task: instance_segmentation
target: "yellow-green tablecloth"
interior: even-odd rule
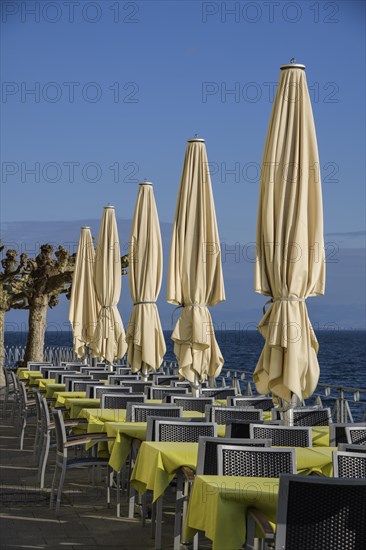
[[[107,433],[108,437],[115,437],[115,442],[109,442],[108,446],[110,455],[109,464],[114,471],[119,472],[125,463],[129,455],[133,439],[137,439],[143,442],[146,438],[147,422],[106,422],[103,427]]]
[[[197,461],[198,443],[156,442],[145,442],[141,445],[131,477],[131,481],[136,490],[143,493],[147,490],[152,490],[154,501],[162,495],[177,471],[183,466],[189,466],[192,470],[196,469]],[[311,448],[295,448],[296,454],[296,464],[298,473],[307,474],[313,471],[320,472],[328,476],[332,474],[332,451],[336,450],[335,448],[325,447],[315,447]]]
[[[28,383],[34,384],[36,379],[43,378],[43,374],[39,371],[32,371],[27,369],[21,368],[17,370],[17,375],[20,381],[21,380],[25,380],[30,382]]]
[[[253,506],[263,512],[271,523],[275,523],[277,507],[279,478],[245,478],[226,476],[196,476],[189,501],[185,533],[185,540],[191,539],[197,530],[204,531],[206,536],[213,541],[213,550],[237,550],[244,544],[246,536],[246,512],[248,507]]]
[[[28,368],[24,367],[19,367],[16,372],[16,376],[20,379],[18,380],[23,380],[28,379],[28,374],[29,376],[30,371]]]
[[[41,378],[36,381],[36,382],[38,385],[40,390],[44,390],[48,388],[49,384],[50,385],[56,384],[56,379]]]
[[[144,441],[139,450],[131,477],[131,482],[133,486],[138,492],[143,493],[149,490],[153,491],[153,501],[157,500],[163,494],[179,468],[183,466],[187,466],[195,470],[197,462],[198,447],[198,443],[166,442],[148,442]]]
[[[56,402],[55,407],[65,406],[65,403],[66,399],[71,398],[85,398],[86,396],[86,391],[82,392],[56,391],[53,396],[56,398]]]
[[[81,412],[84,408],[91,409],[96,409],[100,407],[100,398],[77,398],[73,397],[71,398],[66,398],[64,406],[69,410],[69,414],[70,418],[78,418]]]
[[[66,387],[65,384],[58,384],[54,383],[56,384],[51,384],[47,385],[46,394],[46,398],[54,398],[56,393],[64,391]]]
[[[29,385],[36,385],[38,384],[38,380],[43,379],[44,375],[39,371],[30,371],[29,374],[28,378],[29,382]]]

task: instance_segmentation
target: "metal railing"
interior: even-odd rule
[[[366,420],[366,388],[358,388],[346,386],[319,383],[313,395],[305,404],[310,404],[328,406],[332,409],[332,417],[334,422],[345,422],[362,421]],[[216,379],[210,380],[210,385],[214,387],[224,387],[229,386],[234,387],[243,395],[251,395],[255,392],[253,378],[253,372],[242,370],[223,368],[220,376]],[[44,360],[54,363],[56,365],[64,361],[75,361],[76,357],[71,347],[63,346],[47,346],[44,350]],[[24,346],[5,346],[5,365],[12,366],[23,359],[25,350]],[[164,360],[159,372],[170,375],[178,374],[178,365],[176,361]],[[127,365],[126,356],[119,362],[123,365]]]

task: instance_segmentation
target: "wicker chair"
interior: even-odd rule
[[[92,377],[87,375],[74,375],[76,376],[70,375],[72,376],[66,376],[63,378],[63,382],[65,385],[65,391],[69,391],[67,392],[73,391],[72,388],[72,382],[76,381],[77,382],[81,382],[92,381]]]
[[[127,404],[126,421],[129,422],[146,422],[148,417],[152,416],[169,417],[181,417],[183,413],[183,408],[176,406],[156,404],[136,404],[131,402]]]
[[[306,427],[317,426],[328,426],[332,423],[332,419],[331,412],[330,408],[315,408],[302,407],[298,408],[290,409],[290,418],[292,417],[293,426],[302,426]],[[282,421],[284,418],[284,412],[281,412],[280,414]]]
[[[188,388],[182,387],[160,386],[153,385],[149,389],[149,394],[148,394],[150,399],[165,399],[167,396],[186,395],[188,394]]]
[[[272,398],[264,397],[256,397],[252,396],[246,397],[233,397],[231,396],[227,398],[227,402],[228,406],[243,407],[252,407],[260,409],[267,411],[271,410],[273,407],[273,403]]]
[[[337,446],[342,443],[347,443],[347,439],[346,428],[349,427],[366,427],[365,421],[358,423],[331,423],[329,429],[330,446]]]
[[[193,421],[189,422],[182,422],[180,418],[179,422],[172,420],[157,420],[155,423],[155,441],[187,442],[198,442],[200,436],[206,436],[217,437],[217,425],[213,423],[203,422],[197,422]]]
[[[138,375],[131,374],[131,370],[130,367],[126,367],[120,366],[122,367],[116,367],[116,374],[119,375],[127,375],[135,377],[135,375],[137,379]]]
[[[225,424],[232,420],[246,420],[254,422],[262,420],[263,416],[263,411],[260,409],[249,408],[247,409],[235,407],[228,407],[212,406],[208,405],[205,410],[206,416],[206,420],[209,422],[214,422],[218,424]]]
[[[359,445],[366,446],[366,427],[347,427],[346,430],[347,442],[350,444],[355,444]]]
[[[133,393],[143,392],[146,393],[148,388],[154,384],[150,381],[147,381],[137,380],[135,381],[122,381],[121,380],[120,385],[124,387],[131,387]]]
[[[2,368],[3,370],[4,378],[5,382],[5,386],[1,389],[5,391],[4,399],[3,404],[3,414],[4,418],[5,418],[7,410],[7,406],[9,399],[10,395],[11,396],[15,399],[16,393],[16,388],[14,384],[14,380],[9,369],[3,366]]]
[[[44,489],[45,474],[50,448],[56,447],[56,441],[54,432],[55,428],[55,424],[51,420],[47,399],[41,396],[40,403],[41,407],[42,433],[39,443],[40,450],[39,455],[38,472],[37,479],[40,484],[40,488]],[[69,419],[64,421],[65,428],[69,429],[78,426],[84,426],[88,423],[86,419]],[[68,438],[73,439],[80,436],[72,436],[68,435]],[[87,437],[91,437],[90,433]]]
[[[277,478],[282,473],[296,473],[296,456],[295,449],[282,449],[247,447],[245,446],[241,447],[234,445],[218,445],[217,449],[218,457],[218,475],[231,476],[260,477]]]
[[[87,381],[81,380],[83,381],[77,380],[71,380],[70,383],[70,391],[75,392],[87,392],[88,388],[91,386],[99,386],[100,384],[99,382],[95,381],[85,380]]]
[[[127,394],[132,393],[132,388],[109,385],[90,385],[87,389],[86,394],[87,398],[101,398],[103,394],[107,393],[120,394]]]
[[[111,393],[104,393],[101,398],[101,409],[126,409],[129,402],[140,403],[144,403],[146,400],[146,396],[142,394],[135,394],[129,393],[125,395],[124,394],[120,395]]]
[[[172,383],[180,381],[179,380],[179,376],[171,375],[173,376],[167,375],[162,375],[156,374],[152,377],[154,385],[164,385],[168,386],[172,385]]]
[[[234,388],[201,388],[200,392],[202,397],[214,397],[215,400],[223,399],[227,399],[229,397],[233,397],[237,395],[237,390]]]
[[[362,478],[366,478],[366,447],[364,453],[360,453],[333,451],[333,473],[334,477]]]
[[[362,519],[366,517],[366,480],[362,479],[326,478],[319,477],[280,475],[275,550],[332,550],[336,549],[361,550],[365,547],[366,533],[366,522]],[[256,510],[248,508],[248,516],[246,550],[254,549],[254,530],[255,524],[262,529],[262,534],[268,541],[273,541],[274,535],[271,527]]]
[[[27,364],[27,369],[31,371],[36,371],[40,370],[41,367],[52,367],[54,363],[50,362],[32,362],[28,361]]]
[[[56,513],[58,513],[60,508],[62,491],[66,473],[69,469],[85,467],[97,467],[104,466],[108,468],[108,458],[98,458],[94,456],[90,456],[77,458],[70,458],[68,454],[69,449],[78,446],[83,446],[87,444],[112,440],[115,438],[108,438],[102,433],[97,437],[92,438],[87,434],[83,436],[79,436],[71,440],[67,438],[65,425],[63,419],[62,414],[60,410],[54,409],[53,414],[55,424],[56,436],[56,461],[50,497],[50,508],[53,508],[54,498],[56,489],[57,473],[60,468],[61,472],[58,486],[56,504]],[[109,484],[110,476],[107,476]]]
[[[19,388],[20,410],[20,450],[23,450],[25,429],[29,418],[33,417],[34,419],[36,416],[36,400],[29,400],[25,387],[24,383],[21,381],[19,381]]]
[[[217,451],[218,445],[242,446],[267,447],[271,447],[271,440],[269,439],[256,440],[248,439],[235,439],[234,442],[231,438],[213,437],[204,437],[202,435],[199,439],[198,456],[197,462],[196,475],[218,475],[218,470]]]
[[[271,439],[273,446],[307,447],[312,447],[312,431],[310,427],[294,427],[270,425],[258,424],[251,424],[249,429],[250,433],[250,438]]]
[[[205,408],[207,405],[212,406],[214,405],[214,397],[201,397],[179,396],[171,395],[171,403],[180,406],[182,406],[183,410],[188,411],[195,411],[205,413]]]
[[[115,375],[117,374],[109,374],[108,379],[108,384],[113,385],[119,385],[121,381],[122,382],[134,381],[138,381],[138,375],[131,375],[121,374]]]
[[[366,451],[364,446],[362,445],[343,443],[339,443],[338,446],[338,451],[344,452],[359,453],[365,453]]]
[[[195,475],[218,475],[217,449],[219,445],[230,445],[264,447],[270,447],[271,441],[265,440],[236,439],[234,443],[231,438],[199,436],[197,467],[195,472],[188,467],[183,467],[182,470],[185,480],[182,475],[178,476],[177,494],[181,493],[181,498],[177,499],[175,517],[175,533],[177,537],[181,538],[183,519],[183,505],[188,502],[190,494],[191,486],[194,481]],[[194,538],[194,546],[198,548],[198,532]]]

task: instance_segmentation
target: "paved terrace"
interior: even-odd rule
[[[19,451],[19,441],[16,431],[9,418],[4,419],[2,413],[2,403],[0,403],[0,545],[1,550],[20,549],[100,550],[107,549],[125,550],[140,549],[148,550],[154,548],[149,522],[143,528],[139,519],[129,520],[127,516],[127,507],[126,498],[122,499],[121,518],[116,518],[115,495],[112,491],[112,507],[107,509],[106,498],[106,486],[104,480],[93,487],[88,481],[88,470],[72,470],[67,472],[59,517],[49,507],[49,489],[52,481],[54,457],[51,450],[46,478],[46,490],[39,490],[36,481],[36,468],[33,462],[34,425],[27,425],[24,450]],[[163,534],[163,550],[173,548],[174,495],[167,500],[168,508],[164,515]],[[210,548],[210,543],[201,536],[199,548]]]

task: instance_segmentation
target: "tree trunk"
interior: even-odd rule
[[[5,358],[4,337],[5,315],[5,311],[1,309],[0,310],[0,387],[3,387],[5,384],[5,380],[3,372],[3,367],[5,363]]]
[[[27,342],[24,359],[25,366],[28,361],[43,361],[45,331],[46,327],[46,319],[48,304],[48,295],[42,295],[44,296],[37,297],[30,306],[29,311],[29,325]]]

